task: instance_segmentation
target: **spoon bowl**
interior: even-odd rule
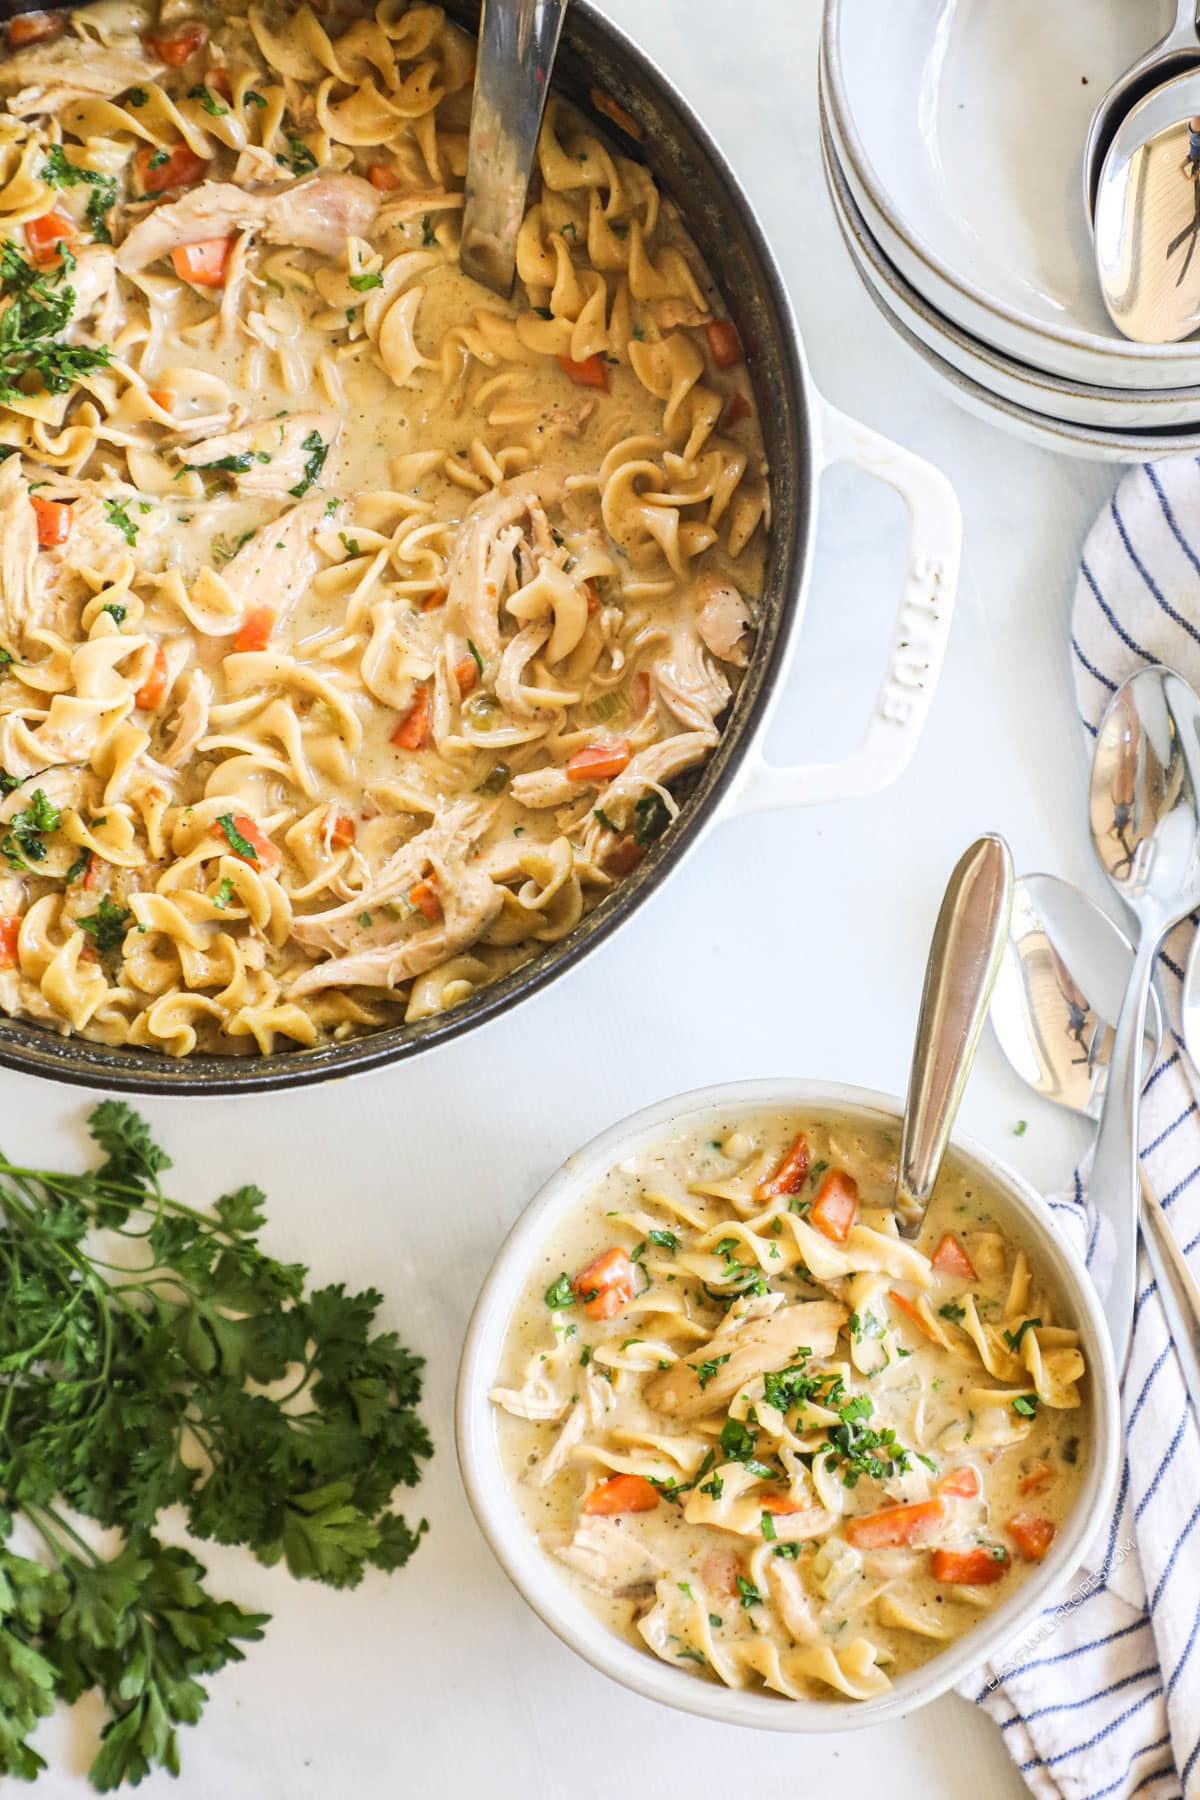
[[[1095,196],[1094,237],[1097,273],[1104,303],[1114,324],[1130,340],[1147,343],[1175,343],[1200,328],[1200,116],[1200,67],[1194,67],[1169,79],[1136,102],[1118,125],[1103,161]]]
[[[1156,957],[1168,929],[1200,903],[1200,700],[1184,679],[1169,669],[1151,665],[1136,672],[1117,690],[1100,725],[1094,750],[1089,806],[1093,842],[1103,869],[1139,925],[1137,948],[1117,1022],[1090,1183],[1091,1196],[1102,1223],[1097,1262],[1108,1320],[1119,1370],[1124,1365],[1131,1331],[1135,1292],[1139,1181],[1138,1128],[1144,1024]]]
[[[1085,142],[1082,163],[1084,204],[1088,220],[1092,221],[1102,165],[1114,138],[1130,109],[1148,92],[1174,76],[1200,65],[1200,39],[1197,34],[1198,0],[1177,0],[1176,18],[1169,32],[1117,79],[1103,95],[1093,114]]]

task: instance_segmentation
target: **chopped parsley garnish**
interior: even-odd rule
[[[115,178],[69,162],[61,145],[53,145],[47,149],[47,160],[41,171],[41,178],[53,187],[68,188],[86,183],[92,190],[87,200],[86,217],[96,241],[107,244],[113,243],[106,217],[117,199],[117,184]]]
[[[484,668],[484,664],[482,656],[474,642],[468,638],[467,642],[469,651],[476,664],[479,675],[482,679]]]
[[[531,310],[538,316],[547,321],[552,320],[553,314],[551,308],[542,306],[535,306]]]
[[[878,1339],[884,1336],[884,1325],[868,1310],[861,1314],[851,1313],[849,1320],[849,1326],[854,1339],[860,1342],[864,1339]]]
[[[938,1310],[940,1316],[954,1323],[959,1323],[966,1317],[965,1310],[958,1302],[951,1301],[942,1305]]]
[[[1013,1128],[1013,1135],[1020,1137],[1024,1135],[1027,1129],[1027,1121],[1023,1120],[1019,1120]]]
[[[301,498],[316,482],[322,473],[328,454],[329,446],[314,428],[302,442],[301,448],[309,453],[305,463],[303,479],[287,491],[294,497]]]
[[[68,885],[72,884],[87,872],[91,858],[90,852],[85,850],[69,867],[64,876],[64,882]]]
[[[773,1553],[776,1556],[783,1558],[794,1560],[798,1558],[801,1546],[799,1542],[776,1543]]]
[[[34,375],[47,393],[67,393],[82,377],[110,364],[109,350],[66,344],[58,335],[71,321],[75,302],[75,291],[63,282],[70,265],[65,256],[59,268],[45,277],[19,255],[11,242],[0,243],[0,292],[9,302],[0,315],[0,403],[28,399],[27,379]]]
[[[659,794],[651,793],[640,798],[635,805],[636,824],[634,828],[635,842],[644,846],[653,842],[662,835],[670,822],[670,813]]]
[[[828,1428],[826,1434],[830,1449],[825,1458],[825,1467],[832,1470],[840,1467],[844,1487],[853,1488],[864,1474],[879,1481],[897,1472],[904,1472],[910,1466],[908,1454],[899,1444],[893,1429],[875,1430],[864,1423],[872,1414],[872,1404],[868,1395],[856,1395],[837,1407],[840,1423]]]
[[[0,795],[12,792],[21,785],[20,779],[10,774],[6,770],[0,769]]]
[[[368,911],[364,911],[358,915],[358,924],[365,929],[370,928],[373,923],[373,915]]]
[[[574,1298],[571,1277],[564,1271],[545,1291],[544,1299],[547,1307],[553,1310],[561,1310],[573,1304]]]
[[[39,788],[32,793],[29,805],[15,814],[10,822],[10,829],[0,841],[0,848],[14,869],[28,869],[31,863],[44,861],[46,854],[46,847],[42,835],[57,830],[61,822],[61,811],[49,799],[43,789]]]
[[[720,1447],[727,1461],[747,1461],[753,1456],[756,1444],[757,1434],[744,1421],[731,1417],[726,1419],[720,1434]]]
[[[134,87],[129,92],[127,96],[128,103],[135,108],[141,108],[148,103],[149,95],[146,89],[139,87]]]
[[[100,609],[111,616],[118,625],[123,623],[127,615],[127,610],[125,606],[117,602],[108,602]]]
[[[381,269],[350,275],[348,279],[349,286],[356,292],[363,292],[383,286],[383,277]]]
[[[726,1353],[714,1358],[690,1365],[696,1372],[701,1392],[705,1390],[708,1384],[715,1376],[719,1368],[730,1360],[731,1353]]]
[[[104,500],[104,505],[107,521],[121,532],[130,546],[135,547],[138,540],[138,526],[128,517],[128,503],[114,500]]]
[[[615,834],[619,834],[620,829],[607,815],[602,808],[596,807],[593,811],[593,816],[597,818],[605,829]]]
[[[742,1608],[747,1610],[753,1606],[763,1604],[763,1596],[757,1588],[743,1575],[737,1574],[735,1578],[736,1589],[740,1598]]]
[[[265,108],[267,104],[266,99],[260,93],[255,90],[247,90],[243,96],[242,105],[249,105],[261,108]]]
[[[765,1541],[774,1542],[777,1537],[777,1532],[773,1517],[769,1512],[763,1511],[760,1518],[760,1526],[761,1534]]]
[[[76,923],[95,940],[96,946],[102,956],[112,955],[120,951],[128,928],[128,923],[133,916],[132,911],[115,904],[106,893],[101,899],[98,912],[92,915],[78,917]]]
[[[227,116],[228,108],[219,102],[208,87],[203,84],[196,84],[187,91],[187,98],[200,101],[206,113],[214,117]]]
[[[218,816],[216,822],[220,827],[233,851],[238,855],[258,863],[258,855],[253,845],[236,827],[232,812]]]
[[[290,168],[293,174],[298,176],[314,171],[318,166],[316,158],[302,140],[294,136],[288,136],[288,154],[278,153],[275,159],[280,166]]]
[[[424,248],[435,247],[437,240],[429,213],[422,216],[422,244]]]
[[[1012,1352],[1018,1352],[1024,1335],[1031,1329],[1036,1329],[1042,1326],[1041,1317],[1025,1318],[1014,1334],[1005,1328],[1003,1332],[1003,1338],[1005,1343]]]
[[[680,1241],[676,1235],[667,1230],[651,1230],[648,1235],[650,1242],[673,1253],[678,1250]]]
[[[707,1666],[707,1658],[700,1652],[689,1646],[675,1653],[677,1660],[689,1660],[703,1666]]]
[[[699,1489],[700,1493],[707,1495],[715,1500],[719,1500],[723,1494],[723,1479],[715,1473],[710,1479],[702,1484]]]
[[[232,880],[227,877],[221,879],[216,893],[213,897],[213,904],[220,910],[226,909],[234,896],[234,890]]]
[[[1031,1393],[1014,1397],[1012,1401],[1012,1408],[1014,1412],[1023,1417],[1032,1419],[1036,1414],[1038,1403],[1038,1394]]]

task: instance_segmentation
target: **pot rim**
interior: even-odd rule
[[[1045,1559],[1015,1593],[974,1629],[920,1668],[901,1676],[886,1694],[862,1702],[820,1701],[792,1703],[770,1693],[724,1688],[672,1668],[620,1637],[594,1615],[554,1567],[518,1511],[497,1447],[493,1409],[488,1399],[509,1319],[549,1229],[618,1157],[674,1127],[718,1114],[778,1109],[868,1113],[898,1124],[904,1102],[886,1093],[839,1082],[779,1078],[749,1080],[694,1090],[651,1104],[601,1132],[563,1162],[520,1213],[496,1255],[468,1323],[456,1386],[455,1438],[461,1478],[478,1525],[499,1563],[524,1600],[561,1641],[601,1672],[645,1698],[719,1722],[801,1734],[847,1731],[898,1719],[939,1697],[986,1662],[999,1666],[1003,1654],[1074,1574],[1116,1492],[1120,1443],[1119,1382],[1099,1300],[1079,1256],[1058,1231],[1047,1203],[1027,1181],[976,1140],[956,1132],[949,1149],[1001,1190],[1029,1228],[1039,1259],[1050,1268],[1079,1324],[1091,1376],[1092,1466],[1088,1485]]]
[[[364,1074],[428,1051],[489,1023],[551,983],[607,939],[661,885],[713,825],[737,781],[742,763],[764,726],[804,614],[815,537],[819,415],[795,311],[758,215],[730,163],[692,107],[654,60],[587,0],[576,0],[567,15],[557,70],[562,90],[588,114],[588,45],[596,37],[652,100],[654,115],[675,115],[704,165],[724,211],[737,215],[753,254],[756,297],[753,319],[735,314],[745,342],[751,343],[765,320],[785,377],[784,392],[763,392],[752,355],[747,363],[763,418],[778,417],[777,454],[771,459],[773,481],[790,469],[795,528],[785,541],[777,526],[772,535],[767,585],[774,602],[760,620],[760,644],[734,700],[717,744],[681,804],[681,819],[651,850],[640,867],[563,938],[462,1004],[428,1020],[389,1026],[337,1043],[260,1055],[208,1054],[176,1058],[145,1048],[106,1045],[31,1021],[0,1015],[0,1067],[80,1086],[126,1093],[223,1097],[279,1091]],[[645,160],[688,224],[697,211],[655,162],[651,119],[645,143]],[[450,0],[449,11],[478,17],[478,0]],[[0,17],[18,10],[0,0]],[[601,117],[598,127],[611,136],[612,123]]]

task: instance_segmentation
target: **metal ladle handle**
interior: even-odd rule
[[[1014,877],[1011,855],[1004,839],[990,834],[978,840],[961,859],[950,877],[932,938],[915,1041],[902,1135],[896,1197],[899,1227],[903,1236],[916,1236],[941,1165],[988,1010],[1008,934],[1013,903]]]
[[[568,0],[483,0],[470,129],[460,264],[467,274],[506,298],[511,292],[515,274],[516,247],[553,67]]]

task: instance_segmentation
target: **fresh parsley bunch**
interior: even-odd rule
[[[406,1562],[424,1531],[389,1509],[394,1488],[416,1483],[432,1444],[417,1414],[421,1363],[390,1333],[372,1333],[379,1293],[347,1294],[342,1285],[307,1291],[307,1269],[268,1257],[257,1245],[264,1195],[251,1185],[220,1197],[208,1215],[167,1197],[159,1179],[170,1163],[141,1118],[121,1102],[105,1101],[92,1112],[88,1127],[105,1160],[81,1176],[26,1169],[0,1159],[0,1772],[33,1779],[45,1765],[27,1738],[55,1703],[96,1689],[110,1711],[90,1777],[99,1791],[142,1780],[156,1765],[178,1772],[177,1725],[198,1720],[207,1696],[200,1679],[243,1655],[240,1644],[260,1638],[268,1619],[208,1593],[201,1563],[153,1535],[158,1512],[179,1504],[194,1536],[247,1547],[266,1565],[284,1560],[292,1573],[342,1587],[358,1584],[368,1564],[390,1571]],[[65,1515],[65,1507],[124,1534],[116,1556],[98,1555]],[[9,1543],[17,1516],[39,1536],[46,1557],[18,1556]]]

